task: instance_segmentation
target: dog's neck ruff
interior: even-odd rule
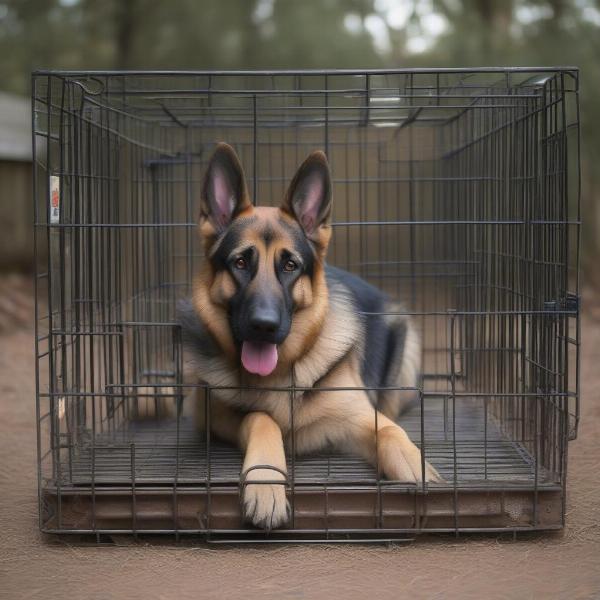
[[[343,286],[329,283],[329,306],[321,332],[311,349],[294,364],[295,384],[302,387],[310,387],[330,371],[330,369],[354,348],[358,350],[362,349],[362,340],[360,340],[360,323],[347,290]]]

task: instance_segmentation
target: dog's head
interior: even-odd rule
[[[296,172],[278,208],[252,206],[243,171],[237,156],[228,144],[219,144],[211,158],[203,184],[200,227],[208,260],[201,283],[200,296],[195,303],[205,323],[223,346],[240,359],[246,371],[263,376],[271,374],[279,364],[292,362],[310,346],[322,324],[327,303],[327,290],[324,277],[323,264],[331,233],[331,179],[327,159],[320,150],[310,154]]]

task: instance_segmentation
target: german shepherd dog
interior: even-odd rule
[[[372,392],[360,388],[378,387],[415,388],[420,366],[420,341],[411,322],[382,292],[350,273],[326,265],[325,258],[331,232],[332,183],[325,153],[315,150],[297,170],[279,208],[252,206],[239,159],[231,147],[221,142],[209,162],[203,186],[199,227],[207,258],[195,280],[192,300],[180,305],[179,318],[183,330],[186,368],[194,380],[214,387],[211,392],[210,429],[216,436],[239,446],[244,454],[242,504],[245,519],[266,530],[284,525],[290,516],[285,487],[286,471],[285,447],[294,439],[296,453],[309,453],[331,447],[360,455],[391,480],[406,482],[441,481],[435,469],[427,463],[422,473],[421,453],[395,421],[415,391],[387,390]],[[309,391],[297,391],[291,408],[288,392],[269,389],[293,385]],[[380,314],[365,318],[363,312]],[[218,389],[225,386],[249,389]]]

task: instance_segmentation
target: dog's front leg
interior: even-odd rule
[[[281,429],[269,415],[263,412],[254,412],[244,416],[240,429],[240,443],[245,455],[242,471],[242,500],[245,517],[256,526],[269,530],[283,525],[289,518],[289,506],[286,495],[286,463]]]
[[[379,470],[387,479],[405,482],[419,482],[423,479],[421,452],[401,427],[380,412],[375,410],[364,392],[332,392],[315,395],[312,398],[317,416],[310,426],[301,428],[296,434],[296,448],[303,453],[315,451],[323,448],[323,440],[328,440],[346,452],[359,454]],[[443,481],[433,466],[425,462],[425,480],[433,482]]]

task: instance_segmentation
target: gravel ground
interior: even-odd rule
[[[130,538],[119,538],[116,545],[94,546],[75,545],[72,540],[42,536],[37,528],[34,397],[33,331],[18,318],[13,326],[0,328],[0,597],[12,600],[43,598],[127,599],[208,598],[398,598],[600,598],[600,399],[597,392],[600,382],[600,309],[591,306],[584,314],[582,360],[582,420],[579,438],[569,446],[569,490],[567,528],[559,534],[526,534],[513,541],[511,536],[425,536],[412,543],[391,546],[317,545],[218,547],[141,541],[135,544]],[[26,298],[16,302],[19,307],[30,306]]]

